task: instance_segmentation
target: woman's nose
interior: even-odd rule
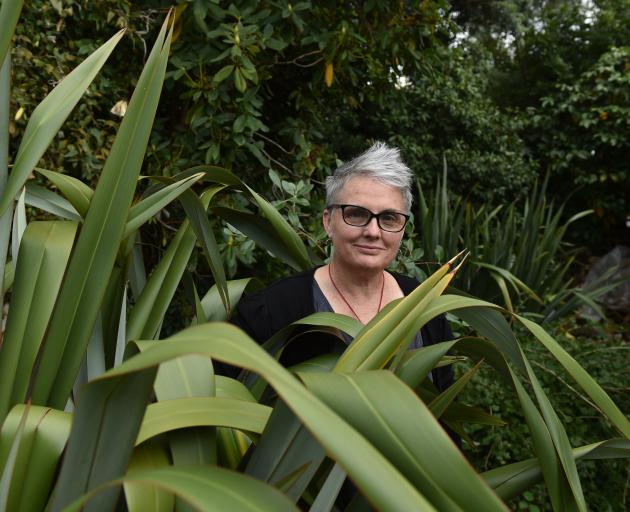
[[[380,228],[376,217],[373,217],[369,222],[364,228],[365,231],[371,236],[379,236],[380,234]]]

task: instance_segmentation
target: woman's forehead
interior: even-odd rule
[[[372,209],[378,211],[385,209],[392,209],[405,210],[405,204],[403,195],[399,189],[369,177],[360,176],[356,176],[347,181],[340,190],[336,199],[337,202],[343,204],[354,204]]]

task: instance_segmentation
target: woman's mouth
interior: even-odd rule
[[[384,249],[380,248],[382,247],[377,246],[358,244],[354,246],[361,251],[364,252],[375,253],[379,252]]]

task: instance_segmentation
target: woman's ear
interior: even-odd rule
[[[329,209],[325,209],[323,213],[322,222],[323,222],[323,226],[329,238],[331,237],[331,216],[330,211]]]

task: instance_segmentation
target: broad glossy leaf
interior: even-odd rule
[[[242,432],[238,430],[227,428],[217,427],[217,451],[220,464],[231,469],[235,469],[240,466],[245,455],[251,444],[251,438]],[[218,375],[215,376],[216,390],[216,396],[220,398],[228,398],[241,400],[255,403],[256,400],[250,391],[246,388],[242,382],[231,378]]]
[[[429,408],[436,418],[440,418],[445,411],[478,370],[483,361],[480,361],[452,384],[449,388],[444,391],[439,395],[429,404]]]
[[[195,355],[188,355],[160,365],[154,386],[157,398],[160,401],[186,397],[207,397],[215,395],[214,373],[211,361],[207,356]],[[151,344],[141,345],[147,347]]]
[[[73,245],[77,224],[73,222],[63,221],[30,222],[25,232],[22,240],[15,277],[15,285],[3,343],[0,349],[0,420],[4,418],[11,406],[25,401],[30,377],[42,339],[46,331]]]
[[[122,237],[136,183],[148,141],[161,90],[168,57],[171,33],[166,34],[168,17],[144,68],[101,175],[82,228],[77,240],[40,355],[41,363],[32,380],[32,400],[38,404],[50,404],[59,408],[64,406],[78,370],[104,296]]]
[[[467,322],[478,334],[492,341],[520,371],[526,371],[521,352],[515,336],[507,321],[500,313],[503,309],[494,304],[471,297],[447,294],[436,298],[423,313],[423,321],[427,321],[432,318],[447,311]]]
[[[238,380],[220,375],[215,375],[216,391],[216,396],[223,398],[230,398],[248,401],[252,402],[256,402],[255,398],[244,384]]]
[[[4,422],[0,436],[0,467],[7,468],[7,456],[20,424],[24,419],[18,443],[19,447],[16,453],[7,504],[9,510],[44,510],[53,484],[59,460],[69,435],[71,418],[69,414],[47,408],[35,406],[27,406],[20,404],[13,408]]]
[[[297,502],[312,479],[325,457],[324,449],[304,426],[299,419],[284,403],[278,399],[264,431],[245,469],[245,473],[277,487],[293,501]]]
[[[25,198],[26,204],[50,213],[65,220],[80,221],[81,217],[69,201],[53,192],[32,182],[27,182],[26,187],[26,194]]]
[[[338,462],[348,473],[355,483],[377,508],[391,510],[429,510],[433,509],[397,470],[359,434],[302,386],[288,371],[283,368],[257,344],[238,329],[228,324],[210,323],[188,328],[169,339],[154,344],[143,352],[129,359],[119,367],[109,371],[100,379],[124,382],[126,374],[153,367],[162,362],[189,353],[206,354],[215,359],[236,366],[259,372],[274,388],[281,397],[304,423],[324,448],[329,456]],[[359,461],[356,457],[357,453],[363,454]]]
[[[593,378],[582,368],[576,360],[572,357],[541,327],[537,324],[523,317],[517,316],[516,318],[543,344],[561,364],[600,409],[605,413],[607,417],[620,432],[630,439],[630,422],[609,396]]]
[[[288,511],[295,512],[299,510],[277,490],[245,475],[214,466],[204,467],[172,467],[149,470],[139,470],[129,473],[123,478],[103,486],[103,488],[120,485],[120,483],[135,483],[154,487],[158,489],[170,492],[199,511],[204,512],[283,512]],[[90,510],[90,500],[103,490],[98,489],[88,495],[81,498],[67,508],[66,512],[77,512],[81,510],[84,503],[88,503],[84,510]]]
[[[145,198],[131,208],[129,214],[123,237],[124,239],[136,230],[156,214],[162,209],[169,204],[203,177],[203,174],[199,173],[162,188],[153,194]]]
[[[539,460],[534,458],[523,461],[499,467],[486,472],[481,475],[492,488],[506,501],[514,498],[537,483],[543,478]],[[595,460],[617,458],[630,458],[630,441],[626,439],[611,439],[572,449],[575,459]]]
[[[90,187],[74,177],[57,172],[39,168],[35,168],[36,171],[46,177],[49,181],[53,183],[76,210],[82,219],[86,216],[90,203],[95,192]]]
[[[359,333],[364,325],[349,316],[326,312],[312,314],[296,321],[290,325],[280,330],[262,345],[265,350],[271,354],[276,354],[292,339],[296,331],[298,331],[297,326],[310,326],[336,329],[349,334],[354,337]],[[322,332],[335,332],[328,329],[322,329]]]
[[[292,250],[288,248],[284,240],[279,237],[277,232],[268,219],[249,213],[226,207],[216,207],[211,210],[213,212],[257,244],[284,262],[297,271],[302,270],[302,262],[296,258]]]
[[[201,306],[205,314],[206,321],[223,321],[228,319],[225,310],[222,304],[216,283],[208,291],[201,300]],[[244,291],[252,281],[252,278],[245,278],[236,280],[226,281],[230,304],[237,304],[241,297]]]
[[[0,199],[0,213],[4,213],[26,181],[28,176],[39,160],[65,120],[83,95],[125,32],[121,30],[88,57],[58,84],[33,111],[23,135],[6,188]],[[8,3],[14,2],[3,2],[3,6]]]
[[[23,0],[13,0],[9,1],[3,1],[0,5],[0,26],[2,29],[0,32],[0,63],[3,63],[8,54],[11,46],[11,42],[20,14],[23,4]]]
[[[119,380],[99,378],[84,386],[77,400],[68,444],[52,498],[50,510],[54,512],[63,510],[72,502],[87,492],[110,480],[121,477],[126,471],[151,392],[156,370],[152,368]],[[95,497],[84,509],[96,511],[113,508],[117,500],[120,488],[111,488]]]
[[[289,344],[293,342],[299,342],[300,336],[310,337],[311,332],[315,333],[320,331],[323,335],[339,337],[337,330],[347,333],[354,337],[365,326],[351,317],[334,313],[323,312],[313,314],[303,318],[280,330],[269,339],[262,346],[266,351],[274,356],[278,357],[283,349]],[[242,379],[246,386],[258,397],[264,386],[256,375],[252,374],[246,374]],[[314,327],[322,327],[322,329],[316,329],[300,333],[299,326],[306,326],[311,325]],[[345,342],[339,339],[337,346],[345,348],[346,346]]]
[[[130,312],[127,327],[127,339],[151,339],[157,336],[165,314],[185,270],[195,245],[196,238],[188,222],[184,221],[164,254],[154,269]]]
[[[180,201],[186,213],[188,219],[200,243],[218,289],[219,294],[227,314],[229,317],[231,308],[227,286],[227,281],[217,243],[207,215],[207,209],[209,201],[204,201],[191,191],[187,189],[180,197]]]
[[[318,356],[290,367],[290,370],[295,373],[310,372],[329,372],[333,370],[338,359],[338,356],[334,354],[323,354],[325,355]]]
[[[431,345],[407,352],[403,355],[401,362],[395,372],[398,377],[409,386],[414,389],[428,376],[430,371],[435,367],[440,360],[459,340],[447,341]]]
[[[453,273],[448,273],[451,266],[450,262],[443,266],[417,287],[414,291],[391,308],[378,315],[358,334],[349,347],[339,359],[335,371],[343,372],[379,368],[384,366],[401,347],[405,346],[422,326],[417,320],[420,315],[430,302],[444,290],[453,277]]]
[[[271,412],[271,408],[257,403],[235,399],[212,397],[196,397],[194,398],[179,398],[150,404],[147,408],[136,443],[139,444],[161,433],[183,428],[205,426],[223,426],[260,434],[263,430]]]
[[[198,397],[213,397],[215,393],[214,369],[210,357],[192,354],[162,363],[159,368],[154,384],[154,388],[157,399],[171,405],[175,399]],[[207,428],[195,428],[185,432],[179,431],[173,432],[169,435],[169,439],[174,465],[216,464],[216,452],[215,431]],[[154,342],[141,342],[136,344],[142,351]],[[169,414],[178,415],[174,410]]]
[[[412,391],[389,371],[370,371],[350,374],[331,373],[327,374],[313,373],[299,374],[306,386],[373,443],[416,487],[431,503],[437,510],[508,510],[505,506],[471,467],[427,408]]]
[[[130,481],[123,484],[126,502],[129,512],[172,512],[175,505],[175,500],[173,494],[163,489],[136,482]],[[129,472],[155,469],[168,467],[170,463],[167,451],[163,446],[157,443],[150,443],[148,442],[136,447],[132,455],[129,466]]]
[[[315,313],[296,321],[293,325],[302,325],[323,326],[332,327],[348,334],[354,338],[365,327],[359,321],[349,316],[327,312],[322,312],[320,313]]]

